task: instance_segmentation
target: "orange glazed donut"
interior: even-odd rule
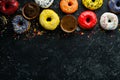
[[[60,7],[63,12],[69,14],[73,13],[78,10],[78,1],[76,0],[61,0],[60,3]]]

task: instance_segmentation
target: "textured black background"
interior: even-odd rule
[[[80,35],[78,31],[74,32],[76,33],[68,34],[64,33],[59,27],[54,31],[46,31],[46,34],[45,34],[41,36],[37,36],[31,39],[25,40],[21,38],[16,40],[13,38],[14,33],[13,28],[11,24],[11,21],[15,15],[20,14],[21,14],[21,10],[20,10],[26,2],[29,2],[34,0],[17,0],[20,2],[20,6],[18,12],[11,16],[6,16],[8,20],[7,28],[5,32],[1,35],[0,40],[0,80],[120,80],[120,31],[119,27],[114,31],[105,31],[100,28],[99,23],[98,21],[98,23],[94,29],[88,31],[80,29],[83,33],[84,31],[84,35]],[[109,0],[104,0],[104,3],[102,7],[94,12],[97,14],[98,20],[103,13],[109,11],[109,9],[107,5],[108,1]],[[54,10],[59,14],[60,18],[61,18],[65,15],[59,8],[59,4],[60,0],[55,0],[53,4],[50,8]],[[88,10],[82,5],[81,0],[78,0],[79,4],[79,9],[76,13],[72,14],[77,18],[82,11]],[[40,30],[45,30],[41,27],[37,28]],[[31,21],[33,23],[39,20],[36,20],[38,19]],[[4,15],[0,13],[0,16]],[[24,35],[19,35],[20,37]],[[120,15],[117,16],[120,18]]]

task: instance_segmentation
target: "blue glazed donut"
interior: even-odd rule
[[[12,22],[13,26],[15,32],[19,34],[24,33],[26,31],[30,28],[30,22],[23,18],[24,17],[20,15],[16,15],[18,16],[15,16]]]
[[[108,5],[111,11],[115,13],[120,13],[120,0],[109,0],[109,1]]]

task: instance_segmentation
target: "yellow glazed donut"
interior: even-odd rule
[[[48,9],[46,9],[42,11],[39,18],[39,23],[40,21],[41,26],[48,30],[55,30],[59,24],[60,22],[60,20],[58,14],[53,11],[54,10]]]
[[[99,8],[103,5],[103,0],[82,0],[83,5],[87,8],[91,10],[95,10]]]

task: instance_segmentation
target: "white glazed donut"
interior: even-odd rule
[[[100,24],[103,29],[108,30],[115,30],[117,28],[118,24],[118,19],[117,15],[114,14],[109,12],[107,12],[103,14],[100,19]]]
[[[35,0],[35,1],[39,6],[43,8],[47,8],[51,6],[54,0]]]

